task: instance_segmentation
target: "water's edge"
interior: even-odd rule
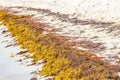
[[[0,26],[0,80],[29,80],[34,77],[38,77],[38,75],[32,74],[31,73],[37,69],[42,67],[42,65],[38,66],[33,65],[31,66],[25,66],[25,64],[29,64],[27,63],[31,61],[29,60],[25,60],[22,62],[15,62],[18,60],[23,58],[19,56],[13,56],[22,49],[19,48],[19,46],[11,46],[7,48],[4,47],[10,44],[15,42],[14,41],[12,37],[10,36],[4,37],[10,33],[8,33],[2,34],[2,31],[8,29],[4,26]],[[42,78],[41,76],[40,80],[44,80],[43,76]]]

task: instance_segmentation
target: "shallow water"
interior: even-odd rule
[[[5,29],[7,28],[4,26],[1,27],[0,25],[0,80],[29,80],[34,76],[35,76],[34,74],[30,74],[31,72],[36,70],[37,68],[37,66],[29,66],[21,65],[21,64],[20,62],[16,62],[16,60],[17,60],[21,57],[10,57],[11,54],[13,54],[13,55],[21,50],[19,48],[18,46],[13,46],[6,48],[4,47],[8,45],[8,43],[13,43],[13,38],[9,36],[7,37],[3,37],[7,34],[2,34],[1,32]]]

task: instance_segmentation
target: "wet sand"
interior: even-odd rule
[[[9,36],[7,37],[3,37],[7,34],[3,34],[1,33],[5,28],[6,30],[6,28],[2,26],[1,28],[0,26],[0,80],[30,80],[34,75],[35,74],[30,74],[31,72],[36,70],[38,68],[35,66],[29,66],[21,65],[21,64],[20,62],[16,62],[16,60],[17,60],[21,57],[14,56],[16,57],[12,56],[10,55],[16,55],[14,54],[20,51],[20,50],[18,46],[13,46],[6,48],[5,47],[7,44],[12,42],[13,44],[13,38]]]

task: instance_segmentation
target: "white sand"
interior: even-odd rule
[[[100,57],[105,57],[102,59],[113,64],[115,64],[115,62],[120,60],[120,35],[119,37],[120,32],[120,28],[114,27],[110,30],[112,31],[108,33],[108,32],[110,28],[111,27],[117,24],[120,24],[120,0],[68,0],[70,1],[64,0],[0,0],[0,6],[4,7],[11,7],[20,6],[29,8],[40,9],[48,9],[52,11],[53,12],[57,12],[65,14],[69,14],[70,19],[71,18],[75,18],[75,17],[81,20],[85,20],[87,19],[91,20],[103,21],[107,22],[107,21],[111,22],[115,22],[115,24],[108,26],[101,25],[99,28],[100,25],[92,25],[88,24],[84,25],[73,25],[72,23],[66,22],[62,22],[62,21],[57,19],[56,16],[46,16],[46,14],[43,14],[43,13],[31,10],[26,10],[26,8],[21,9],[15,8],[11,8],[11,10],[21,12],[18,14],[24,14],[29,15],[27,14],[32,14],[34,15],[33,18],[34,19],[40,22],[45,23],[49,25],[48,29],[58,29],[60,30],[53,32],[62,35],[71,37],[70,41],[76,41],[78,42],[82,40],[89,40],[94,42],[94,43],[98,42],[102,42],[103,44],[103,45],[99,47],[105,47],[105,50],[98,50],[101,48],[97,48],[95,49],[99,49],[94,52],[93,53]],[[86,48],[80,47],[79,44],[75,46],[76,48],[80,49],[89,50]],[[98,37],[96,38],[92,38],[96,36]],[[96,50],[92,50],[90,51],[94,51]],[[118,29],[115,29],[116,28]]]
[[[19,6],[27,7],[38,8],[48,9],[54,12],[58,12],[62,13],[69,14],[73,17],[73,16],[78,18],[81,19],[93,19],[107,21],[112,21],[119,22],[120,20],[120,14],[119,16],[120,10],[120,0],[96,0],[98,1],[94,0],[68,0],[70,1],[66,0],[0,0],[0,6],[8,7]]]

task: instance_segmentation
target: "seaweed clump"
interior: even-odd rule
[[[116,75],[115,76],[115,71],[108,66],[111,66],[107,63],[100,61],[102,60],[96,60],[84,54],[90,54],[86,52],[81,50],[78,50],[80,51],[71,48],[71,47],[65,45],[69,45],[68,44],[64,42],[64,40],[60,37],[53,34],[43,34],[44,29],[45,25],[37,23],[37,27],[31,20],[30,22],[30,16],[17,16],[1,10],[0,13],[0,20],[2,23],[3,24],[7,26],[8,30],[15,39],[16,41],[16,45],[21,45],[21,48],[25,49],[31,54],[32,54],[33,61],[35,62],[39,60],[42,60],[45,64],[40,72],[40,75],[49,76],[53,76],[52,80],[120,80],[120,77]]]

